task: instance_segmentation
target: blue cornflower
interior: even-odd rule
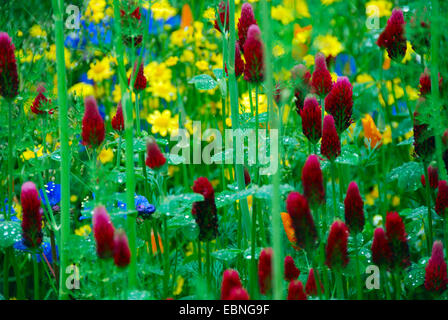
[[[351,76],[355,74],[357,70],[356,67],[355,59],[351,56],[347,54],[343,53],[337,55],[335,62],[335,71],[338,76]]]
[[[59,203],[61,200],[61,185],[59,184],[55,184],[54,182],[50,181],[45,186],[46,190],[45,191],[47,195],[49,202],[50,206],[52,207]],[[42,203],[45,207],[47,205],[45,199],[44,194],[42,189],[40,189],[39,192]]]
[[[140,195],[136,195],[135,198],[135,206],[139,216],[143,217],[148,217],[152,215],[152,213],[154,213],[156,209],[154,205],[150,204],[146,197]],[[124,211],[127,210],[127,206],[125,202],[118,201],[118,207]]]
[[[50,264],[54,261],[53,260],[51,249],[51,244],[48,242],[43,242],[41,246],[42,252],[43,253]],[[31,252],[28,247],[24,245],[22,240],[15,242],[13,246],[16,250],[27,252]],[[39,264],[42,260],[41,254],[35,253],[34,255],[33,253],[33,257]],[[56,256],[58,261],[59,261],[59,257],[58,248],[56,244]]]

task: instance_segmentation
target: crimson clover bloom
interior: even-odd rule
[[[104,121],[99,112],[95,98],[91,96],[85,98],[85,111],[84,116],[82,122],[82,144],[94,148],[98,147],[104,140],[105,136],[105,132]]]
[[[199,239],[202,241],[210,241],[216,238],[218,234],[218,229],[217,208],[216,208],[214,191],[213,187],[210,182],[206,177],[200,177],[194,181],[193,190],[196,193],[202,194],[205,200],[201,201],[193,202],[192,210],[192,214],[200,230],[199,235]]]
[[[228,269],[224,271],[222,280],[221,289],[221,300],[229,300],[229,299],[232,289],[237,288],[241,288],[242,284],[239,276],[238,271],[237,271],[233,269]]]
[[[326,254],[326,259],[325,264],[331,269],[337,269],[344,268],[348,264],[349,260],[347,250],[347,246],[349,231],[346,225],[342,221],[338,220],[331,225],[325,250]]]
[[[317,53],[315,57],[315,69],[312,75],[311,83],[314,93],[321,97],[325,96],[329,93],[332,88],[333,84],[330,72],[328,71],[325,56],[321,53]]]
[[[304,107],[300,113],[302,120],[302,129],[303,133],[312,144],[316,144],[322,136],[322,125],[321,108],[316,98],[314,97],[307,97],[304,102]]]
[[[401,61],[406,54],[407,46],[407,42],[404,34],[405,30],[404,28],[406,23],[404,19],[403,12],[399,9],[394,9],[392,12],[391,17],[388,19],[386,27],[380,35],[377,41],[377,45],[381,48],[386,48],[387,51],[390,58],[397,61]]]
[[[41,244],[43,239],[42,228],[42,213],[41,202],[38,191],[35,184],[29,181],[23,184],[21,190],[22,219],[21,225],[22,229],[23,244],[27,247],[31,249],[38,248]]]
[[[389,246],[388,240],[387,240],[385,232],[383,228],[376,228],[374,232],[373,242],[371,247],[372,255],[372,260],[376,265],[381,266],[389,266],[392,260],[392,252]]]
[[[314,206],[317,204],[323,204],[325,201],[325,192],[323,182],[323,177],[318,156],[314,155],[310,155],[306,161],[304,166],[302,170],[301,178],[304,189],[304,194],[307,199],[312,206]]]
[[[244,45],[244,55],[246,63],[245,67],[244,76],[244,80],[253,83],[259,83],[263,81],[264,77],[264,46],[261,40],[261,33],[258,25],[254,24],[249,27],[247,34],[247,38]]]
[[[328,160],[332,161],[336,159],[340,155],[341,151],[341,145],[340,141],[335,125],[334,118],[330,115],[326,115],[324,118],[323,131],[321,147],[321,152]]]
[[[240,44],[242,51],[247,37],[247,33],[250,26],[254,24],[255,24],[256,26],[257,22],[255,19],[254,12],[251,4],[249,3],[245,3],[242,5],[241,14],[237,26],[238,30],[239,46]]]
[[[114,254],[114,250],[115,238],[114,240],[115,229],[109,216],[104,206],[100,206],[94,209],[93,220],[93,228],[94,236],[96,243],[96,248],[97,254],[99,258],[104,259],[111,258]]]
[[[364,203],[361,197],[358,186],[355,182],[350,182],[344,202],[345,212],[345,220],[348,227],[350,231],[355,233],[362,232],[365,223],[364,210]]]
[[[300,274],[300,270],[297,268],[293,259],[291,256],[286,256],[284,262],[284,277],[286,281],[298,280],[297,279]]]
[[[272,248],[266,248],[261,251],[258,264],[258,275],[260,291],[263,295],[270,291],[272,284],[272,260],[273,252]]]
[[[424,285],[426,290],[430,291],[439,292],[443,292],[446,288],[448,283],[447,270],[447,265],[444,259],[443,245],[441,241],[435,241],[432,248],[432,253],[431,257],[428,262],[425,269],[425,280]]]
[[[122,106],[121,102],[119,102],[117,108],[116,113],[113,117],[111,122],[112,126],[112,128],[118,132],[122,132],[124,129],[124,120]]]
[[[125,232],[122,230],[118,230],[114,237],[113,253],[114,263],[116,266],[120,267],[124,267],[128,266],[130,262],[131,254],[128,242],[128,239]]]
[[[352,124],[352,119],[353,99],[352,86],[350,82],[347,77],[339,77],[337,81],[331,90],[328,94],[325,99],[325,110],[334,117],[335,122],[337,131],[339,135],[344,131]]]
[[[287,300],[307,300],[307,297],[305,291],[304,293],[303,283],[297,280],[292,280],[294,281],[290,281],[288,288],[288,293]]]
[[[161,152],[159,147],[155,139],[153,138],[149,138],[147,144],[147,153],[146,162],[145,162],[148,167],[152,169],[157,169],[161,167],[166,163],[166,159],[162,152]]]
[[[0,32],[0,95],[7,99],[12,99],[18,95],[19,81],[16,61],[14,53],[15,47],[11,39],[8,34],[4,32]]]

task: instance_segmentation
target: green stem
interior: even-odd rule
[[[13,108],[12,107],[12,101],[8,101],[9,112],[8,113],[8,210],[5,210],[6,214],[6,220],[9,220],[12,209],[13,186],[13,144],[12,119]]]
[[[433,242],[432,218],[431,203],[431,193],[430,188],[429,177],[427,167],[425,161],[423,161],[422,164],[425,178],[426,186],[425,185],[426,193],[427,217],[428,221],[428,228],[427,245],[428,255],[431,255],[431,249]]]
[[[331,161],[331,174],[332,192],[333,201],[334,215],[334,219],[338,218],[338,206],[335,187],[336,173],[335,162],[333,161],[335,160]]]
[[[337,295],[338,299],[344,300],[344,292],[343,285],[342,274],[341,270],[337,270],[333,273],[335,274],[336,283],[336,287]]]
[[[432,109],[434,114],[439,114],[441,110],[440,109],[440,101],[439,82],[438,78],[439,74],[439,58],[440,24],[438,20],[440,17],[439,4],[439,0],[431,1],[432,8],[431,37],[431,79],[432,87],[431,85]],[[441,134],[435,134],[436,149],[436,153],[437,165],[439,169],[439,173],[442,180],[447,180],[447,174],[442,157],[442,143]],[[441,124],[440,127],[444,127]]]
[[[253,202],[252,212],[252,228],[251,233],[252,231],[251,246],[251,268],[250,277],[251,291],[250,296],[254,299],[256,299],[258,293],[257,282],[257,260],[255,255],[256,243],[256,230],[257,210],[255,200],[256,199],[253,199],[254,203]]]
[[[34,253],[33,254],[32,260],[33,262],[33,269],[34,287],[34,300],[39,300],[39,272],[37,260]]]
[[[393,270],[393,275],[395,283],[395,286],[396,300],[400,300],[401,296],[401,281],[400,272],[399,270],[395,270],[394,272]]]
[[[119,135],[119,139],[117,149],[116,166],[117,170],[118,169],[120,165],[121,156],[121,152],[122,136],[120,132]]]
[[[234,50],[236,41],[235,24],[235,1],[231,0],[229,3],[229,7],[230,41],[230,45],[229,47],[234,49],[229,50],[228,68],[229,78],[230,106],[231,106],[231,113],[232,129],[236,130],[240,128],[239,121],[239,112],[237,87],[237,83],[235,73],[235,50]],[[250,218],[247,197],[239,201],[244,223],[243,223],[246,239],[250,239]],[[241,191],[245,189],[244,170],[243,165],[235,163],[235,172],[238,188]],[[236,161],[236,151],[235,140],[234,143],[234,161]]]
[[[5,299],[5,300],[9,300],[9,256],[9,252],[7,251],[4,252],[3,267],[3,295]]]
[[[212,282],[211,269],[210,250],[210,241],[206,241],[206,264],[207,282],[210,289],[211,287]]]
[[[134,198],[135,188],[134,162],[133,159],[133,109],[129,92],[128,92],[126,75],[124,63],[124,52],[121,34],[121,23],[120,6],[118,0],[114,0],[115,36],[114,41],[117,57],[119,72],[119,81],[122,94],[122,105],[124,109],[126,151],[126,194],[128,215],[127,216],[127,232],[131,254],[131,260],[128,271],[129,281],[129,288],[133,289],[137,287],[137,271],[136,256],[137,252],[136,247],[136,215]]]
[[[165,298],[167,298],[169,294],[169,286],[170,268],[170,264],[169,253],[170,255],[169,246],[169,241],[167,223],[167,218],[166,216],[161,219],[163,219],[164,243],[164,265],[165,263],[164,270],[164,286]]]
[[[70,159],[69,138],[68,134],[69,128],[68,115],[67,92],[66,75],[64,51],[64,40],[63,17],[62,9],[64,6],[64,0],[52,0],[55,22],[56,52],[57,81],[58,89],[59,121],[60,144],[61,154],[61,233],[59,246],[60,252],[60,284],[65,284],[67,275],[65,271],[68,264],[66,249],[70,233]],[[60,285],[59,292],[59,299],[68,299],[68,293],[64,285]]]
[[[357,234],[354,235],[354,236],[356,260],[356,278],[357,294],[357,298],[358,300],[362,300],[363,299],[363,295],[361,283],[361,277],[359,261],[359,257],[360,243],[358,243]]]
[[[202,255],[201,251],[202,251],[201,245],[201,241],[198,239],[197,247],[198,253],[197,252],[198,262],[199,275],[201,278],[202,274]]]
[[[273,298],[277,300],[282,299],[283,293],[283,268],[282,264],[283,260],[282,241],[282,224],[280,214],[280,170],[276,170],[272,177],[272,205],[271,216],[272,226],[272,245],[274,253],[273,262]],[[262,33],[265,45],[264,53],[265,77],[265,92],[267,96],[269,115],[270,130],[276,130],[279,132],[280,124],[278,108],[273,103],[273,98],[274,88],[273,81],[272,36],[270,8],[267,0],[263,0],[261,4],[263,13],[262,17],[263,25],[263,29]],[[279,165],[280,159],[279,154],[271,155],[271,160]],[[283,137],[279,136],[278,145]]]

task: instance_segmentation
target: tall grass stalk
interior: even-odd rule
[[[61,210],[60,241],[59,245],[60,253],[60,264],[59,299],[68,299],[68,292],[65,285],[67,276],[66,269],[68,265],[67,252],[67,247],[70,234],[70,155],[68,131],[69,126],[68,115],[67,90],[65,61],[64,50],[63,11],[64,5],[64,0],[54,0],[52,2],[55,20],[56,57],[58,94],[59,116],[59,130],[60,138],[61,160]]]
[[[272,207],[271,211],[272,231],[272,245],[274,253],[273,260],[273,299],[278,300],[282,299],[283,295],[283,274],[282,261],[283,257],[282,244],[282,224],[280,216],[280,172],[278,168],[272,177]],[[270,130],[279,130],[280,125],[278,109],[274,108],[273,99],[274,88],[273,84],[272,53],[272,36],[270,8],[267,0],[262,0],[262,13],[263,29],[262,33],[265,45],[264,55],[265,59],[265,92],[267,96],[268,108],[270,110],[269,117]],[[271,162],[274,156],[278,164],[280,160],[279,154],[271,155]],[[279,136],[279,142],[282,138]]]
[[[115,21],[114,26],[115,27],[114,42],[119,71],[119,81],[122,94],[122,105],[124,110],[126,155],[126,199],[128,215],[127,216],[127,233],[131,255],[131,260],[128,271],[129,283],[129,288],[133,289],[137,287],[136,242],[136,216],[134,196],[135,188],[134,162],[133,158],[134,154],[133,149],[133,108],[127,86],[127,82],[124,61],[124,50],[122,41],[120,8],[118,0],[114,0],[114,17]]]
[[[230,36],[228,61],[229,87],[231,114],[232,129],[235,130],[239,129],[239,117],[238,92],[235,70],[235,48],[236,41],[235,22],[235,1],[231,0],[229,3],[229,20],[230,28],[229,32]],[[248,205],[247,198],[239,200],[243,221],[243,228],[246,239],[250,239],[251,235],[251,229],[250,231],[251,221]],[[245,190],[244,170],[243,165],[236,163],[236,143],[234,140],[234,149],[235,173],[237,181],[238,190]]]

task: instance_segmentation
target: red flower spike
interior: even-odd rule
[[[33,102],[33,103],[30,108],[31,111],[35,114],[45,114],[46,112],[41,109],[44,105],[51,103],[51,100],[48,100],[44,94],[45,90],[44,88],[42,93],[38,91],[38,94]],[[48,114],[53,114],[54,110],[52,109],[51,108],[48,112]],[[37,88],[41,90],[43,90],[41,88]]]
[[[444,255],[442,242],[436,240],[433,245],[431,257],[428,262],[425,269],[425,289],[429,291],[439,292],[440,293],[445,291],[448,283],[447,270],[447,265],[444,259]]]
[[[223,276],[221,287],[221,300],[229,300],[232,289],[237,288],[241,288],[242,284],[237,270],[229,269],[224,271]]]
[[[373,242],[371,247],[372,255],[372,260],[376,265],[381,266],[387,266],[391,263],[392,257],[392,253],[387,240],[386,235],[383,228],[376,228],[374,232]]]
[[[138,69],[136,78],[134,84],[134,90],[138,92],[139,91],[144,90],[147,86],[147,80],[144,74],[144,72],[143,63],[141,63]],[[135,69],[137,68],[134,67],[133,71],[131,74],[131,75],[128,80],[128,85],[130,85],[132,79],[133,79],[135,73]]]
[[[297,279],[300,274],[300,270],[297,268],[293,259],[291,256],[286,256],[284,262],[284,277],[286,281],[298,280]]]
[[[313,90],[318,96],[323,97],[327,95],[331,91],[333,84],[330,72],[328,71],[326,62],[325,57],[322,53],[317,53],[315,57],[315,69],[312,75],[311,83]]]
[[[316,144],[322,136],[322,127],[321,108],[316,98],[314,97],[309,97],[305,99],[303,109],[300,114],[302,119],[302,129],[303,133],[312,144]]]
[[[111,258],[114,254],[114,243],[115,245],[114,237],[115,229],[110,218],[104,206],[101,206],[94,209],[93,220],[93,229],[96,245],[97,254],[99,258],[104,259]]]
[[[437,189],[439,180],[438,179],[438,171],[437,167],[433,167],[431,164],[427,169],[429,181],[429,184],[432,189]],[[421,182],[424,187],[426,187],[426,184],[425,175],[421,175]]]
[[[264,46],[261,40],[260,30],[258,26],[254,24],[249,27],[247,34],[247,38],[244,45],[244,54],[246,62],[244,74],[244,80],[254,83],[259,83],[263,81],[264,77]]]
[[[390,58],[397,61],[401,61],[406,53],[407,47],[407,42],[404,34],[405,32],[404,28],[406,23],[405,24],[403,13],[400,9],[394,9],[387,23],[386,27],[380,35],[377,41],[377,45],[381,48],[386,48],[387,51]]]
[[[115,235],[114,238],[113,254],[114,260],[114,264],[119,267],[125,267],[129,265],[131,256],[131,253],[129,248],[128,239],[124,231],[119,230]]]
[[[254,24],[256,25],[258,23],[256,22],[252,6],[250,3],[243,3],[241,11],[241,15],[239,19],[237,29],[238,27],[238,36],[239,40],[238,40],[240,45],[243,50],[245,42],[247,37],[247,33],[250,26]]]
[[[425,96],[431,93],[431,80],[429,72],[427,68],[426,68],[424,72],[420,75],[419,84],[420,95]]]
[[[392,254],[392,266],[398,266],[404,268],[408,267],[410,264],[409,245],[408,247],[407,236],[402,219],[397,212],[388,212],[386,218],[386,234],[389,246],[391,250]]]
[[[445,180],[441,180],[438,184],[438,191],[436,199],[435,208],[436,212],[440,217],[445,218],[448,212],[447,207],[448,209],[448,186],[446,181]]]
[[[414,140],[414,148],[416,155],[424,159],[429,158],[434,153],[435,147],[435,137],[431,133],[426,123],[421,123],[418,118],[420,116],[418,112],[419,107],[428,101],[423,97],[418,100],[415,113],[414,114],[413,126]]]
[[[304,293],[303,283],[297,280],[294,280],[289,283],[288,290],[288,295],[287,300],[307,300],[307,297],[305,291]]]
[[[328,160],[332,161],[336,159],[340,155],[341,151],[341,145],[340,141],[335,125],[334,118],[330,115],[326,115],[324,118],[323,131],[321,147],[321,152]]]
[[[358,186],[355,182],[351,182],[348,187],[346,197],[344,201],[345,213],[345,221],[350,231],[355,233],[362,232],[365,223],[364,210],[364,203],[361,197]]]
[[[95,98],[91,96],[85,98],[85,111],[84,116],[82,122],[82,141],[83,145],[94,148],[98,147],[104,140],[105,136],[105,131],[104,122],[98,110],[97,104]]]
[[[193,191],[203,195],[204,199],[203,201],[198,201],[193,203],[192,210],[192,214],[198,226],[200,231],[199,235],[199,239],[203,241],[208,241],[212,240],[216,238],[218,234],[218,227],[217,210],[215,202],[214,191],[213,187],[208,179],[204,177],[200,177],[195,180],[193,187]]]
[[[250,300],[250,298],[248,292],[242,287],[236,287],[232,289],[227,300]]]
[[[311,75],[308,69],[303,64],[295,65],[291,71],[291,75],[293,83],[296,109],[297,113],[300,115],[303,108],[306,95],[311,92]]]
[[[247,186],[251,183],[251,179],[250,174],[247,168],[245,166],[244,169],[244,175],[245,185]]]
[[[338,220],[332,224],[328,237],[327,244],[325,249],[326,253],[326,259],[325,264],[331,269],[335,269],[344,268],[348,264],[349,260],[347,252],[347,243],[348,239],[349,231],[346,225],[342,221]]]
[[[22,218],[21,228],[22,226],[22,233],[23,243],[26,247],[31,248],[36,248],[40,246],[42,242],[43,237],[42,230],[42,216],[41,201],[36,186],[33,182],[26,182],[22,185],[21,192]]]
[[[307,199],[298,192],[291,192],[288,196],[286,202],[286,208],[291,218],[292,224],[293,229],[294,229],[298,247],[303,248],[308,251],[313,250],[314,245],[317,240],[317,233],[313,218],[311,214]]]
[[[229,9],[229,5],[227,1],[227,5],[223,0],[219,5],[218,12],[219,19],[221,24],[226,29],[224,30],[229,31],[229,15],[230,17]],[[217,19],[216,18],[214,25],[215,29],[222,33],[222,31]]]
[[[340,135],[344,131],[351,125],[352,121],[353,97],[352,89],[353,89],[351,84],[347,77],[340,77],[334,85],[332,89],[329,93],[325,99],[325,110],[334,117],[338,134]]]
[[[272,259],[273,253],[272,248],[266,248],[261,251],[258,264],[258,275],[260,291],[263,295],[270,291],[271,287],[272,277]]]
[[[240,47],[240,46],[237,41],[235,47],[235,75],[237,78],[243,74],[245,69],[245,64],[241,56]],[[227,64],[224,65],[226,74],[228,77],[228,73]]]
[[[314,155],[310,155],[306,161],[304,166],[302,170],[302,174],[301,178],[304,189],[304,194],[307,199],[312,206],[314,206],[317,204],[323,204],[325,201],[325,192],[323,182],[323,177],[318,156]]]
[[[305,289],[307,295],[314,296],[318,295],[317,286],[317,270],[316,272],[316,276],[315,276],[313,268],[312,267],[309,271]],[[320,282],[320,286],[321,288],[320,292],[324,292],[324,288],[322,282]]]
[[[124,120],[122,106],[121,102],[119,102],[117,108],[116,113],[113,117],[111,122],[112,126],[113,129],[119,132],[122,132],[124,129]]]
[[[19,81],[17,69],[17,65],[14,53],[15,47],[11,39],[8,34],[4,32],[0,32],[0,95],[7,99],[13,99],[18,95]]]
[[[161,167],[166,163],[166,159],[162,152],[161,152],[159,147],[155,139],[153,138],[149,138],[147,142],[147,149],[146,166],[147,166],[152,169],[157,169]]]

